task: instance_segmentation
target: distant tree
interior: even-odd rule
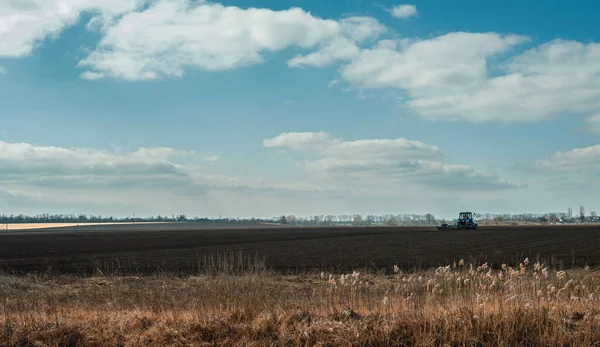
[[[357,225],[356,226],[364,224],[363,223],[363,219],[361,215],[358,214],[353,216],[353,225]]]
[[[287,223],[290,224],[296,224],[297,220],[296,216],[294,215],[289,215],[285,218],[287,218]]]
[[[427,213],[425,216],[425,220],[428,225],[432,224],[436,224],[435,223],[436,220],[434,215],[430,213]]]
[[[503,217],[501,216],[495,216],[493,219],[494,223],[497,225],[501,222],[503,221]]]
[[[335,223],[336,217],[333,215],[327,215],[325,218],[325,223],[328,225],[333,225]]]
[[[585,221],[585,209],[583,205],[581,205],[580,208],[580,221],[583,222]]]
[[[376,217],[373,215],[367,215],[365,222],[369,226],[374,224],[376,220]]]
[[[568,207],[567,214],[568,217],[571,218],[573,214],[572,208],[570,207]]]
[[[396,225],[398,222],[398,218],[396,216],[392,215],[388,215],[387,217],[386,215],[385,222],[383,222],[387,225]]]
[[[597,217],[597,213],[595,211],[591,211],[590,214],[590,216],[595,217]]]
[[[280,215],[279,222],[281,224],[288,224],[288,221],[286,216],[282,215],[281,217]]]

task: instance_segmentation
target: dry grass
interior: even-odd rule
[[[260,262],[241,258],[231,266],[232,257],[205,258],[206,272],[190,277],[163,276],[141,277],[96,276],[89,278],[50,276],[0,277],[0,346],[250,346],[360,345],[365,346],[600,346],[600,271],[588,268],[557,271],[527,261],[513,268],[506,266],[495,271],[488,267],[459,263],[427,271],[405,274],[398,269],[390,269],[389,273],[313,274],[286,276],[266,271]]]

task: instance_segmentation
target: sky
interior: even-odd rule
[[[455,217],[461,210],[482,213],[561,212],[584,205],[587,211],[600,210],[600,29],[596,19],[600,4],[596,1],[450,1],[428,0],[406,3],[384,0],[295,1],[111,0],[0,0],[0,214],[80,213],[121,216],[186,214],[190,216],[271,217],[280,215],[433,213],[444,218]]]

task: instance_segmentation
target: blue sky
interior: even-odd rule
[[[64,212],[125,215],[171,214],[244,216],[307,215],[313,214],[430,212],[450,217],[460,210],[488,212],[562,211],[583,204],[592,212],[600,186],[597,182],[600,166],[600,32],[593,16],[600,8],[598,2],[520,1],[423,1],[408,3],[384,1],[236,1],[212,2],[181,0],[102,0],[26,1],[0,0],[0,22],[10,23],[0,33],[0,210],[9,213]]]

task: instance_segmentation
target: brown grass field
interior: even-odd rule
[[[138,226],[110,226],[0,233],[0,258],[4,275],[0,275],[0,346],[600,346],[600,231],[594,226],[498,227],[464,232],[441,232],[431,228],[272,228],[264,227],[227,229],[211,226],[201,229],[188,225]]]

